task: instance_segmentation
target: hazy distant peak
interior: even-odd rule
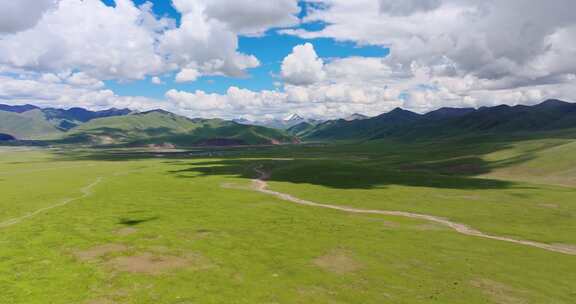
[[[301,121],[305,119],[303,118],[299,115],[295,113],[294,113],[292,114],[291,114],[284,119],[286,121],[291,121],[289,122],[297,121]]]
[[[361,120],[368,119],[369,117],[365,115],[357,113],[354,113],[354,114],[347,116],[347,117],[343,119],[347,121]]]

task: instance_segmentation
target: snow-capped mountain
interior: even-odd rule
[[[284,119],[283,121],[288,122],[298,122],[298,123],[303,121],[306,120],[299,115],[295,113],[294,113],[292,114],[291,114],[285,118]]]
[[[281,119],[272,119],[257,121],[253,121],[242,118],[234,120],[236,122],[241,124],[245,124],[262,126],[279,129],[283,129],[284,130],[299,124],[303,122],[307,122],[312,124],[316,124],[321,121],[310,119],[306,119],[296,113],[292,113]]]

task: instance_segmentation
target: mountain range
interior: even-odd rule
[[[126,109],[112,109],[100,111],[92,111],[80,108],[63,109],[49,108],[40,108],[32,105],[14,106],[0,105],[0,142],[16,139],[25,140],[46,140],[53,143],[68,143],[98,145],[151,145],[168,143],[181,146],[192,145],[239,145],[288,143],[301,141],[326,141],[339,140],[360,141],[393,138],[408,140],[445,137],[493,134],[499,135],[571,129],[576,129],[576,104],[552,99],[533,106],[519,105],[515,106],[501,105],[493,107],[473,108],[443,108],[424,114],[420,114],[399,108],[374,117],[368,117],[358,114],[342,119],[324,121],[308,120],[296,114],[291,115],[277,122],[275,128],[258,125],[253,125],[246,122],[227,121],[219,119],[192,119],[161,110],[156,110],[145,112],[136,112]]]
[[[264,126],[266,127],[284,130],[289,130],[293,128],[296,130],[300,130],[306,128],[310,126],[314,126],[324,122],[324,120],[314,119],[305,118],[296,113],[292,113],[282,119],[249,120],[245,119],[237,119],[233,121],[243,124]],[[348,116],[342,119],[347,121],[362,120],[371,118],[365,115],[357,113]]]
[[[237,119],[233,121],[241,124],[250,125],[254,125],[283,130],[286,130],[292,127],[302,123],[317,124],[323,121],[318,120],[304,118],[298,114],[293,113],[289,115],[282,119],[273,119],[257,120]]]
[[[327,121],[314,126],[306,125],[300,125],[287,130],[305,140],[369,140],[385,138],[393,138],[416,139],[427,137],[443,137],[482,134],[503,134],[546,131],[576,128],[576,104],[552,99],[533,106],[519,105],[515,106],[501,105],[493,107],[473,108],[443,108],[424,114],[420,114],[399,108],[372,118],[350,121],[343,119]]]
[[[50,108],[40,108],[32,105],[18,106],[0,105],[0,141],[17,140],[43,140],[50,143],[102,145],[148,145],[165,144],[185,146],[190,145],[241,145],[290,143],[296,140],[293,136],[287,134],[282,131],[258,126],[244,125],[233,122],[216,119],[192,119],[161,110],[156,110],[144,112],[136,112],[126,109],[111,109],[100,111],[92,111],[81,108],[62,109]]]

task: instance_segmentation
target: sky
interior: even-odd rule
[[[399,107],[422,113],[442,107],[478,107],[502,104],[535,104],[551,97],[576,102],[576,1],[570,0],[353,0],[73,0],[0,0],[0,103],[11,104],[29,103],[45,107],[126,108],[137,110],[163,109],[191,117],[243,118],[257,120],[286,117],[294,112],[304,117],[326,119],[344,117],[354,113],[376,115]]]

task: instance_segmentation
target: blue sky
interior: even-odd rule
[[[273,29],[269,29],[264,36],[239,36],[239,52],[255,55],[260,61],[261,65],[256,68],[248,69],[246,77],[240,78],[221,76],[205,76],[192,83],[178,83],[174,81],[175,72],[162,77],[163,84],[159,85],[151,84],[150,78],[136,81],[106,81],[106,86],[121,96],[143,96],[161,99],[168,89],[173,89],[191,91],[200,90],[210,93],[225,93],[229,87],[234,86],[256,91],[277,89],[274,84],[279,81],[280,66],[284,58],[291,53],[294,46],[309,42],[313,44],[318,55],[327,62],[335,58],[344,58],[352,56],[373,57],[386,57],[389,52],[388,48],[377,46],[361,46],[353,42],[338,41],[328,38],[304,39],[294,36],[279,34]],[[133,0],[135,4],[140,5],[146,2],[153,2],[153,12],[158,16],[166,16],[179,21],[181,16],[167,0]],[[317,23],[305,24],[299,27],[309,30],[321,29],[324,25]],[[298,17],[301,18],[305,17],[305,8],[307,4],[301,0],[299,4],[302,9]],[[114,5],[114,0],[101,0],[108,5]]]

